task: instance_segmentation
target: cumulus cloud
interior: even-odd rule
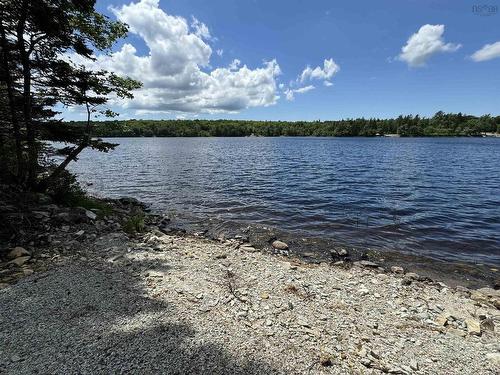
[[[234,60],[229,67],[212,69],[209,64],[212,51],[208,41],[213,39],[207,26],[193,17],[190,24],[182,17],[170,15],[159,7],[159,0],[142,0],[115,8],[111,8],[117,19],[128,24],[131,32],[143,39],[150,53],[141,56],[134,46],[127,43],[119,50],[109,55],[99,55],[92,63],[86,62],[87,66],[112,71],[122,75],[126,75],[143,82],[143,87],[134,93],[134,99],[118,103],[125,108],[134,110],[138,113],[162,113],[173,112],[198,113],[236,112],[250,107],[274,105],[278,99],[276,78],[281,72],[276,60],[265,61],[261,67],[253,69],[241,64],[240,60]],[[75,63],[85,63],[74,58]]]
[[[318,66],[313,69],[309,65],[305,68],[300,76],[300,82],[305,82],[309,80],[330,80],[341,68],[334,62],[332,58],[329,59],[325,59],[324,62],[323,67]]]
[[[306,86],[295,89],[288,88],[284,91],[286,99],[289,101],[293,101],[295,99],[295,95],[296,93],[300,94],[305,93],[314,89],[315,89],[315,86],[311,85],[307,85],[309,86]]]
[[[451,43],[445,43],[443,39],[443,34],[445,29],[444,25],[435,25],[425,24],[418,31],[409,38],[405,46],[402,47],[401,52],[398,59],[407,63],[411,67],[419,67],[424,66],[430,57],[435,54],[445,52],[453,52],[459,49],[462,45]]]
[[[476,61],[477,62],[485,61],[500,57],[500,41],[492,44],[487,44],[482,47],[482,48],[475,52],[471,55],[472,60]]]

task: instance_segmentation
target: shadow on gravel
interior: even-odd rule
[[[17,374],[56,374],[97,373],[106,374],[123,373],[148,374],[270,374],[279,372],[266,364],[246,358],[234,358],[221,347],[209,342],[197,342],[195,332],[170,306],[146,296],[143,278],[135,277],[129,272],[120,272],[120,267],[104,265],[100,270],[82,263],[58,268],[23,280],[15,285],[0,291],[0,373]]]

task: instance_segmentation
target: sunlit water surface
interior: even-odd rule
[[[500,139],[480,138],[256,138],[118,138],[109,140],[121,144],[113,152],[106,154],[90,151],[84,152],[79,162],[72,164],[71,169],[78,174],[80,181],[92,183],[89,190],[109,197],[132,196],[151,204],[153,209],[171,211],[199,218],[208,217],[227,222],[275,227],[294,235],[327,238],[352,246],[394,250],[438,258],[500,264]]]

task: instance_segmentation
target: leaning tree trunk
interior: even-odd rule
[[[51,174],[45,179],[41,181],[38,185],[38,191],[45,192],[55,181],[61,174],[69,164],[71,161],[76,160],[77,156],[90,144],[91,136],[91,110],[89,105],[87,101],[86,105],[87,115],[87,121],[84,135],[80,144],[74,149],[70,153],[61,164],[57,166]]]

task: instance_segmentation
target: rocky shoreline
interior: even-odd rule
[[[385,269],[371,259],[347,260],[349,253],[335,248],[331,261],[309,262],[290,255],[288,245],[278,238],[271,243],[272,251],[261,249],[246,238],[222,238],[212,239],[165,230],[167,218],[149,214],[132,223],[139,233],[129,230],[130,219],[145,209],[139,202],[131,199],[103,201],[112,208],[108,213],[98,209],[70,208],[58,206],[39,196],[38,203],[21,214],[31,225],[17,227],[18,233],[4,245],[0,267],[0,373],[130,373],[307,373],[356,374],[360,373],[425,374],[496,374],[500,369],[500,291],[493,288],[468,289],[462,286],[453,287],[395,266]],[[4,209],[4,220],[14,220],[19,210]]]

